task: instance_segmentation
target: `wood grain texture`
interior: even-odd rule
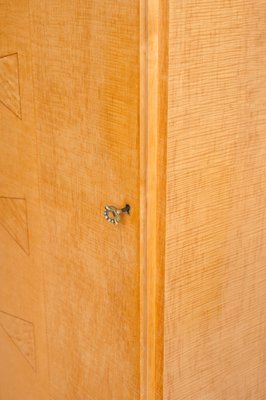
[[[266,54],[265,50],[266,8],[263,0],[154,0],[79,0],[71,2],[64,0],[0,0],[0,56],[9,55],[0,59],[0,100],[11,104],[0,108],[0,324],[0,400],[252,400],[264,400],[266,395],[265,322],[265,283],[266,145],[265,126]],[[132,212],[117,227],[107,223],[102,215],[105,204],[121,206],[130,203]],[[19,113],[21,101],[23,114]]]
[[[42,235],[41,250],[45,272],[45,284],[51,396],[55,399],[105,400],[109,399],[138,400],[140,395],[140,339],[139,196],[139,1],[69,1],[49,0],[45,2],[30,1],[33,72],[35,100]],[[104,206],[111,203],[119,207],[129,203],[132,211],[130,217],[125,217],[118,226],[110,225],[103,217]]]
[[[12,112],[18,117],[21,118],[21,112],[20,91],[19,76],[18,57],[18,53],[12,54],[3,56],[2,57],[0,53],[0,102],[8,108]]]
[[[169,0],[169,83],[168,106],[167,198],[165,282],[165,323],[164,400],[261,400],[266,398],[265,376],[266,372],[266,290],[266,237],[265,228],[266,206],[266,36],[266,6],[264,1],[199,0],[195,1]]]

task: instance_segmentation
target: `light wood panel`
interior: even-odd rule
[[[0,0],[0,58],[1,96],[0,111],[0,142],[1,146],[0,167],[0,236],[1,256],[0,279],[0,399],[7,400],[45,398],[60,399],[118,399],[140,399],[140,226],[139,222],[140,198],[139,136],[140,104],[139,98],[140,40],[139,2],[95,1],[18,1]],[[123,207],[126,202],[131,205],[131,215],[124,218],[118,226],[108,224],[102,215],[105,204],[112,204]],[[20,92],[21,114],[16,111]],[[9,54],[8,64],[1,62]]]
[[[42,233],[42,253],[45,272],[45,284],[51,396],[56,399],[95,400],[113,399],[134,400],[140,397],[140,364],[139,221],[139,1],[69,1],[49,0],[45,2],[30,1],[31,28],[37,139]],[[104,204],[113,204],[119,207],[129,203],[132,211],[130,217],[125,216],[118,226],[110,225],[103,217]]]
[[[264,1],[243,1],[217,0],[183,1],[169,0],[169,83],[168,106],[167,198],[165,282],[165,316],[164,399],[171,400],[263,400],[266,395],[265,377],[266,369],[265,351],[266,347],[266,301],[265,290],[266,236],[265,229],[266,207],[266,94],[266,9]]]

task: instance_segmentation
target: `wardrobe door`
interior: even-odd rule
[[[0,238],[1,253],[0,276],[0,400],[34,399],[43,397],[59,400],[132,400],[140,398],[140,273],[139,210],[140,206],[139,121],[139,1],[95,0],[78,0],[16,1],[0,0],[0,101],[1,128],[0,183]],[[117,224],[110,222],[116,215],[104,207],[112,205],[123,211]],[[110,218],[105,219],[104,210]]]

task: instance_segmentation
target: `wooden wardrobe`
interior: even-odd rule
[[[0,400],[266,400],[266,0],[0,0]]]

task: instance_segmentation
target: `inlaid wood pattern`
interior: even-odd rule
[[[19,107],[16,99],[18,86],[14,85],[9,91],[11,101],[9,109],[0,101],[0,289],[0,400],[49,400],[49,396],[46,330],[44,310],[45,306],[43,291],[43,271],[40,250],[40,231],[41,227],[40,218],[36,147],[36,130],[34,122],[34,97],[32,80],[29,8],[29,0],[0,0],[0,56],[13,54],[10,58],[1,59],[1,77],[6,78],[6,71],[15,78],[15,72],[19,72],[19,84],[23,118],[19,118]],[[1,86],[1,99],[7,100],[6,94]],[[6,64],[4,74],[3,65],[4,60],[13,70],[8,70]],[[30,242],[27,235],[27,228],[29,228]],[[13,53],[19,54],[17,60]]]
[[[33,324],[18,317],[12,315],[3,311],[0,311],[0,325],[24,357],[34,370],[36,366],[35,357],[35,349],[34,328]]]
[[[29,254],[28,224],[27,217],[27,213],[26,200],[22,198],[16,198],[0,197],[0,224],[9,234],[14,240],[22,249],[26,254]]]
[[[165,315],[164,400],[266,400],[266,232],[266,11],[265,2],[260,0],[235,1],[231,0],[170,0],[169,75],[168,143],[165,294]]]
[[[20,89],[19,85],[18,54],[17,53],[13,54],[0,57],[0,102],[8,108],[12,112],[18,117],[21,118],[21,110]]]

